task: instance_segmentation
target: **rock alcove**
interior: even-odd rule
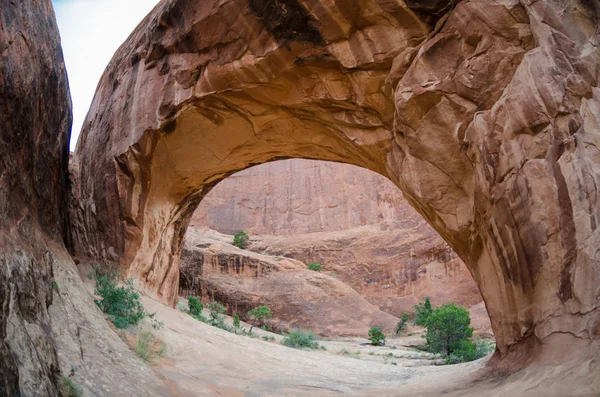
[[[285,158],[301,158],[344,162],[369,169],[389,178],[467,265],[484,298],[497,342],[497,357],[511,364],[533,360],[569,360],[597,345],[599,278],[596,183],[598,177],[597,120],[597,10],[588,3],[536,2],[436,2],[431,8],[370,0],[360,6],[350,0],[334,3],[279,1],[269,11],[240,0],[218,3],[175,0],[161,2],[120,48],[103,75],[76,149],[77,178],[71,214],[74,256],[116,263],[167,304],[174,304],[177,293],[178,260],[186,227],[199,201],[220,179],[249,166]],[[551,347],[568,344],[568,351]]]

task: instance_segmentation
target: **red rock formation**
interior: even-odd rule
[[[387,179],[380,175],[359,167],[337,163],[298,159],[293,159],[263,164],[237,173],[224,180],[206,195],[194,213],[190,225],[205,226],[225,234],[234,234],[241,230],[254,234],[286,235],[293,234],[342,230],[389,220],[401,222],[403,227],[412,228],[424,220],[404,199],[400,190]],[[430,227],[430,235],[437,235]]]
[[[48,307],[52,302],[53,264],[68,257],[62,240],[68,236],[66,227],[68,143],[71,119],[70,99],[58,32],[50,0],[33,2],[0,0],[0,309],[0,394],[7,396],[19,395],[58,396],[58,362],[50,326]]]
[[[386,332],[393,332],[399,319],[379,310],[346,284],[327,274],[308,270],[304,263],[290,259],[263,255],[239,249],[231,245],[231,236],[222,235],[206,230],[188,232],[181,260],[180,296],[202,296],[207,303],[214,300],[226,305],[230,314],[237,313],[243,318],[248,311],[260,305],[266,305],[271,309],[272,317],[268,322],[276,330],[288,331],[292,328],[307,329],[324,336],[355,335],[365,336],[372,325],[382,326]]]
[[[482,300],[476,285],[464,264],[440,237],[406,201],[397,187],[380,175],[358,167],[336,163],[295,159],[269,163],[247,169],[222,181],[202,200],[190,222],[191,227],[206,227],[231,234],[243,229],[252,235],[251,250],[272,255],[290,257],[306,263],[320,262],[328,273],[332,273],[382,310],[397,316],[412,311],[414,305],[429,296],[435,305],[456,302],[467,307],[477,304]],[[485,318],[477,321],[485,324]]]
[[[83,258],[119,263],[166,302],[176,302],[179,256],[185,231],[194,208],[215,183],[234,172],[275,159],[298,157],[344,162],[368,168],[389,178],[470,268],[488,308],[498,348],[495,365],[505,364],[512,369],[535,361],[587,366],[599,351],[600,262],[596,249],[600,244],[598,191],[600,94],[597,87],[599,57],[598,5],[585,1],[504,2],[483,0],[433,2],[433,9],[413,2],[288,0],[276,2],[166,0],[160,3],[120,48],[102,77],[76,151],[81,163],[81,181],[77,195],[81,207],[73,215],[74,253]]]

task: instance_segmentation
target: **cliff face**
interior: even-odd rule
[[[209,192],[195,211],[190,224],[196,226],[205,226],[223,233],[234,234],[241,230],[254,234],[282,235],[340,230],[391,220],[402,222],[405,227],[413,227],[425,221],[403,198],[401,191],[386,178],[363,168],[337,163],[298,159],[293,159],[262,164],[237,173],[224,180]]]
[[[32,2],[0,0],[0,307],[0,394],[8,396],[19,395],[57,396],[59,369],[48,309],[53,300],[53,265],[68,258],[63,240],[67,237],[67,168],[71,113],[70,99],[58,32],[50,0]]]
[[[434,305],[455,302],[469,308],[482,300],[477,287],[464,264],[438,234],[404,199],[400,190],[384,177],[365,169],[345,164],[308,160],[294,159],[263,164],[235,174],[218,184],[201,202],[190,223],[190,227],[205,227],[232,234],[240,230],[250,233],[252,239],[251,250],[272,255],[297,259],[305,263],[319,262],[329,274],[333,273],[377,307],[396,316],[412,311],[414,305],[426,297],[431,297]]]

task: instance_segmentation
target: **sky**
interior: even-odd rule
[[[54,7],[57,19],[68,76],[73,105],[73,125],[70,144],[71,152],[75,149],[76,143],[84,120],[87,114],[99,80],[114,53],[134,29],[159,1],[157,0],[53,0]]]

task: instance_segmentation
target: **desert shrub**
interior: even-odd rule
[[[319,348],[319,345],[317,337],[313,332],[296,329],[292,329],[285,337],[282,342],[282,344],[289,347],[298,348],[306,348],[315,349]]]
[[[189,295],[188,300],[189,311],[192,316],[196,316],[202,314],[202,312],[204,308],[204,306],[198,298]]]
[[[472,360],[471,355],[475,356],[476,348],[471,341],[467,341],[473,334],[473,328],[470,327],[470,319],[469,312],[465,309],[456,305],[454,302],[450,304],[443,305],[435,309],[431,315],[427,318],[427,331],[426,338],[428,347],[431,352],[439,353],[443,353],[449,356],[454,353],[462,355],[466,361]]]
[[[268,341],[273,341],[276,339],[272,336],[263,336],[263,338],[262,336],[263,340]]]
[[[475,343],[477,350],[475,357],[475,359],[483,358],[495,350],[496,346],[495,341],[485,340],[477,338],[474,343]]]
[[[237,247],[241,249],[245,249],[247,246],[249,239],[248,235],[243,231],[241,231],[234,235],[233,244]]]
[[[353,358],[360,359],[360,351],[358,350],[355,352],[350,351],[347,347],[345,347],[339,352],[342,354]]]
[[[396,328],[396,333],[397,335],[406,330],[407,326],[407,323],[409,319],[409,315],[407,313],[403,313],[400,320],[397,325]]]
[[[146,362],[151,362],[154,357],[153,344],[153,335],[149,332],[141,332],[137,341],[135,352],[137,356]]]
[[[241,327],[239,315],[236,313],[233,318],[233,325],[236,329]]]
[[[249,332],[251,333],[253,328],[255,325],[264,321],[271,316],[270,308],[264,305],[262,305],[249,311],[247,314],[250,318],[252,322],[251,327]]]
[[[383,332],[381,327],[376,326],[370,328],[368,334],[368,339],[372,340],[371,341],[371,344],[375,346],[385,344],[386,335]]]
[[[92,275],[95,281],[95,287],[94,292],[99,298],[95,299],[95,302],[102,311],[108,315],[108,319],[118,328],[125,328],[130,325],[138,325],[147,315],[141,302],[141,298],[138,292],[134,288],[132,279],[125,279],[114,269],[110,269],[105,271],[95,268]],[[120,281],[125,284],[121,286],[117,285]]]
[[[225,307],[218,302],[212,301],[207,307],[210,312],[210,316],[209,320],[210,324],[219,328],[224,329],[230,331],[230,327],[224,322],[224,318],[223,314],[225,313]]]
[[[427,321],[429,317],[433,312],[433,309],[429,298],[427,297],[424,302],[420,302],[418,305],[414,306],[415,324],[421,326],[427,326]]]
[[[63,375],[59,380],[59,388],[63,397],[83,397],[83,392],[80,386],[76,382],[69,378]]]
[[[316,271],[320,271],[322,270],[322,266],[321,264],[317,262],[314,262],[310,264],[306,267],[310,270]]]

